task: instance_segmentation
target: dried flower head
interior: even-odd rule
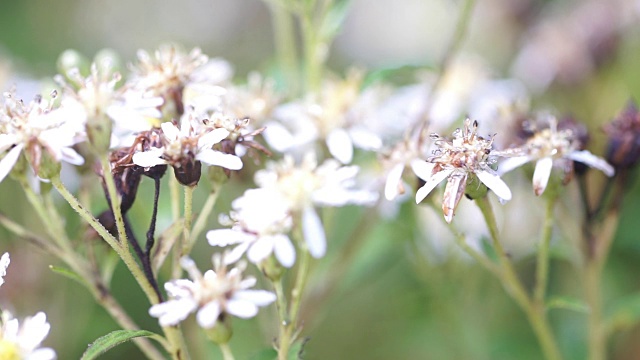
[[[604,127],[604,131],[608,135],[609,139],[606,156],[607,161],[618,170],[635,166],[640,159],[640,113],[637,106],[634,101],[630,100],[625,108],[617,117]]]
[[[436,134],[430,135],[435,142],[437,149],[433,151],[433,155],[427,161],[432,168],[429,177],[423,178],[425,185],[416,192],[416,203],[421,202],[442,180],[447,179],[447,183],[442,204],[445,220],[451,222],[456,208],[469,183],[476,178],[490,189],[501,199],[507,201],[511,199],[512,195],[510,189],[500,178],[490,166],[495,163],[495,154],[493,154],[493,137],[486,139],[477,134],[478,122],[467,119],[462,129],[458,128],[453,134],[453,140],[448,140]]]

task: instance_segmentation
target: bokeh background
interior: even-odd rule
[[[327,296],[322,296],[323,285],[356,227],[362,210],[348,207],[324,212],[324,219],[331,219],[329,255],[315,265],[307,305],[303,310],[307,359],[541,359],[541,353],[527,320],[497,281],[479,267],[446,246],[446,235],[436,227],[433,213],[406,202],[395,219],[369,224],[365,241],[342,274],[337,287]],[[600,127],[614,117],[629,99],[640,99],[640,2],[628,0],[601,1],[483,0],[476,4],[459,58],[472,65],[449,83],[467,99],[473,96],[469,83],[479,76],[519,79],[527,89],[533,108],[552,109],[559,114],[571,114],[586,123],[592,132],[592,151],[601,154],[605,141]],[[237,79],[244,79],[251,69],[268,73],[274,69],[274,50],[270,15],[265,4],[257,0],[109,1],[58,0],[54,2],[0,1],[0,86],[4,90],[15,84],[26,99],[41,91],[39,82],[56,74],[56,60],[61,52],[71,47],[90,57],[102,48],[114,48],[126,62],[134,61],[137,48],[151,50],[165,42],[177,42],[187,49],[199,45],[207,55],[224,57],[235,66]],[[462,1],[442,0],[353,0],[342,31],[331,49],[328,67],[339,73],[354,65],[373,71],[396,69],[400,72],[436,68],[452,36]],[[44,310],[53,328],[45,343],[57,350],[59,359],[77,359],[92,340],[115,329],[116,325],[79,285],[48,270],[55,261],[0,228],[0,252],[11,251],[12,261],[5,284],[0,291],[0,304],[23,316]],[[624,205],[623,214],[605,275],[605,299],[608,305],[640,291],[640,187],[634,178]],[[572,215],[580,211],[573,183],[561,207],[551,269],[550,292],[581,297],[580,274],[564,242],[578,228]],[[535,271],[535,237],[516,237],[521,227],[536,227],[540,218],[533,199],[510,205],[521,221],[510,224],[514,238],[509,240],[521,277],[531,284]],[[250,321],[234,321],[235,334],[230,344],[239,359],[250,358],[269,345],[276,333],[274,308]],[[550,316],[564,353],[571,359],[585,359],[586,320],[583,313],[567,310],[551,310]],[[148,304],[121,265],[115,275],[114,292],[144,328],[159,330],[156,321],[147,315]],[[13,179],[0,183],[0,211],[37,231],[42,228]],[[614,336],[610,355],[616,359],[640,359],[640,326]],[[142,234],[151,210],[152,183],[143,181],[139,196],[130,214]],[[228,211],[230,201],[244,190],[243,179],[238,179],[216,204],[216,213]],[[125,344],[105,354],[104,359],[135,359],[142,356],[132,344]],[[61,201],[70,234],[81,234],[86,228]],[[204,267],[212,251],[203,239],[193,254]],[[194,359],[220,356],[215,348],[193,348]],[[97,188],[92,209],[96,214],[107,208]],[[417,81],[413,76],[394,77],[397,86]],[[195,339],[202,335],[187,325],[188,337]],[[161,206],[168,210],[168,196],[162,196]],[[204,197],[196,196],[196,210]],[[214,215],[209,228],[218,226]],[[468,201],[460,207],[473,207]]]

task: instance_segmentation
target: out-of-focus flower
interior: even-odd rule
[[[192,120],[190,116],[183,116],[180,128],[172,123],[165,123],[161,124],[163,135],[162,139],[163,147],[156,147],[134,154],[132,159],[135,164],[145,168],[167,164],[173,166],[176,171],[176,176],[181,183],[188,186],[193,186],[199,181],[201,169],[200,161],[209,165],[220,166],[232,170],[238,170],[242,168],[242,162],[239,157],[214,150],[213,145],[219,143],[229,135],[229,131],[223,128],[219,128],[211,130],[204,128]]]
[[[13,318],[10,313],[4,311],[2,314],[2,326],[0,330],[0,358],[11,360],[51,360],[56,359],[56,353],[52,348],[40,347],[41,342],[45,339],[50,330],[50,325],[46,320],[46,314],[42,312],[38,312],[35,316],[25,318],[21,326],[17,319]]]
[[[192,259],[186,257],[181,259],[181,265],[188,273],[191,279],[183,279],[173,280],[165,284],[165,288],[170,296],[170,300],[152,306],[149,311],[150,316],[159,318],[160,326],[169,326],[176,325],[185,319],[191,312],[197,312],[196,318],[199,325],[205,329],[209,329],[215,326],[221,318],[227,314],[243,318],[250,318],[256,315],[259,307],[266,306],[275,301],[276,297],[273,293],[263,290],[250,290],[256,283],[256,279],[252,277],[243,278],[243,263],[229,270],[222,259],[218,256],[213,256],[214,269],[206,271],[203,275],[199,270]]]
[[[45,101],[39,96],[34,100],[27,104],[16,98],[14,92],[6,92],[3,97],[3,103],[0,109],[0,154],[5,154],[0,163],[0,182],[4,179],[14,166],[23,152],[36,174],[40,173],[41,165],[63,161],[76,165],[82,165],[85,161],[71,146],[85,140],[84,122],[73,115],[76,110],[69,106],[54,108],[54,99],[50,101]],[[51,95],[55,98],[57,94],[55,90]]]
[[[432,168],[429,164],[424,161],[424,152],[420,149],[417,141],[411,140],[406,140],[397,144],[384,159],[383,163],[388,170],[387,171],[384,193],[387,200],[394,200],[397,196],[405,193],[405,185],[402,180],[403,173],[406,167],[411,167],[414,173],[421,178],[429,178]]]
[[[536,161],[533,179],[533,185],[534,193],[539,196],[545,191],[554,166],[561,168],[566,178],[573,173],[573,161],[579,162],[602,171],[608,176],[613,176],[615,172],[613,167],[603,159],[594,155],[589,151],[581,149],[583,145],[579,138],[575,128],[569,128],[559,129],[557,120],[553,117],[547,117],[536,122],[525,124],[532,135],[523,147],[507,150],[513,154],[521,154],[518,156],[509,158],[500,164],[499,173],[503,174],[529,162]]]
[[[623,169],[632,167],[636,165],[640,159],[640,113],[635,102],[631,100],[623,111],[613,120],[609,124],[605,125],[604,130],[608,136],[609,140],[607,147],[606,160],[619,171]]]
[[[10,263],[10,257],[9,253],[4,253],[0,259],[0,286],[4,284],[5,281],[4,278],[6,276],[7,272],[6,272],[8,267]]]
[[[212,230],[207,233],[207,239],[212,246],[222,246],[237,245],[225,258],[226,263],[234,263],[246,252],[249,260],[253,263],[258,264],[272,254],[275,254],[276,259],[285,267],[291,267],[295,261],[295,249],[288,235],[292,227],[292,219],[288,205],[280,193],[264,189],[248,189],[243,196],[233,201],[232,205],[233,209],[230,219],[233,225],[232,229],[222,229]]]
[[[368,129],[365,125],[367,119],[363,117],[362,109],[358,104],[361,98],[360,89],[362,85],[362,76],[360,72],[352,71],[345,80],[326,80],[319,93],[310,95],[307,99],[282,105],[274,111],[274,116],[281,122],[270,122],[266,124],[265,138],[271,147],[280,152],[290,152],[296,149],[304,148],[318,139],[324,140],[331,155],[342,163],[347,164],[351,162],[353,156],[354,146],[367,150],[376,150],[381,148],[382,142],[380,136]]]
[[[467,187],[468,183],[476,178],[490,189],[502,200],[507,201],[511,199],[512,195],[509,188],[490,166],[495,162],[495,157],[492,153],[493,138],[486,139],[477,135],[477,122],[472,123],[467,118],[462,129],[458,128],[454,133],[451,141],[445,139],[436,134],[431,135],[437,147],[433,156],[427,160],[431,167],[430,176],[425,178],[425,185],[416,192],[416,203],[420,202],[443,180],[448,179],[442,205],[445,221],[451,222],[456,208]]]
[[[371,205],[377,200],[377,194],[369,191],[353,189],[355,178],[359,169],[355,166],[341,166],[335,159],[329,159],[319,166],[313,153],[307,153],[302,162],[297,166],[292,157],[287,156],[279,163],[269,163],[266,169],[258,171],[255,176],[256,183],[265,190],[279,192],[287,207],[293,212],[301,216],[303,235],[311,255],[316,258],[324,256],[326,249],[326,238],[321,220],[316,211],[314,206],[343,206],[348,204]]]

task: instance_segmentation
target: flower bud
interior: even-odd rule
[[[217,344],[224,344],[228,343],[233,334],[231,323],[231,317],[223,313],[212,328],[205,329],[207,336],[211,341]]]
[[[58,71],[69,80],[73,80],[69,78],[69,73],[76,70],[83,76],[87,76],[90,71],[90,64],[89,60],[76,50],[69,49],[66,50],[58,57],[57,64]]]
[[[106,156],[109,151],[111,141],[112,121],[105,113],[99,113],[87,118],[86,131],[89,144],[92,151],[99,157]]]
[[[189,186],[196,186],[200,180],[201,174],[201,162],[199,161],[188,160],[177,164],[173,165],[175,177],[182,185]]]
[[[634,101],[630,100],[624,110],[614,119],[608,124],[604,126],[604,132],[608,135],[609,141],[607,146],[606,159],[617,171],[635,166],[640,158],[640,113]]]
[[[468,178],[466,185],[465,191],[465,195],[468,199],[472,200],[485,197],[488,192],[488,187],[479,180],[477,176],[473,175]]]

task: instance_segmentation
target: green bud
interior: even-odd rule
[[[28,159],[32,164],[37,172],[38,177],[42,179],[51,179],[55,177],[59,176],[61,169],[61,163],[53,157],[53,155],[45,148],[40,148],[36,146],[37,150],[32,152],[32,154],[38,154],[34,156],[30,156],[30,152],[26,152],[27,156],[32,158]]]
[[[219,166],[209,166],[207,175],[210,182],[214,191],[218,189],[230,179],[225,172],[225,169]]]
[[[223,313],[216,323],[213,327],[205,330],[208,338],[213,342],[217,344],[224,344],[228,343],[231,338],[233,334],[231,323],[231,319],[228,315]]]
[[[468,176],[465,191],[465,195],[470,199],[476,199],[484,197],[487,195],[488,190],[487,186],[482,183],[475,174]]]
[[[68,72],[74,69],[78,69],[81,75],[84,77],[88,76],[90,72],[90,63],[87,58],[77,51],[72,49],[65,50],[58,58],[57,63],[58,71],[62,74],[69,80]]]
[[[274,282],[279,281],[284,273],[285,269],[273,256],[270,256],[260,262],[259,267],[262,272],[270,281]]]
[[[122,63],[120,58],[116,51],[112,49],[102,49],[96,54],[94,58],[94,62],[97,68],[99,74],[104,75],[109,78],[113,76],[116,73],[121,72],[122,68]]]

